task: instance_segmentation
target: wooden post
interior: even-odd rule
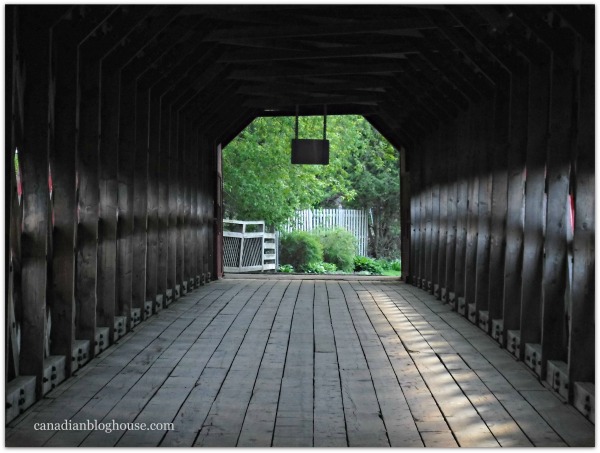
[[[19,152],[23,181],[23,226],[21,244],[21,290],[22,294],[21,315],[21,342],[19,368],[20,374],[36,376],[37,396],[41,397],[46,326],[46,302],[48,231],[48,155],[49,137],[48,133],[49,93],[50,83],[49,72],[50,54],[48,46],[49,28],[43,10],[28,8],[18,10],[17,38],[18,56],[18,64],[22,65],[21,74],[27,73],[26,80],[22,78],[18,82],[23,88],[23,108],[22,115],[24,128]],[[29,33],[36,29],[38,33],[34,37]]]
[[[528,74],[524,64],[520,72],[514,71],[511,78],[510,137],[507,160],[508,180],[505,259],[504,267],[503,340],[502,344],[506,344],[506,331],[511,330],[520,330],[520,325],[523,247],[523,218],[525,179],[525,167],[528,129],[527,125],[528,117],[527,113],[528,101]]]
[[[419,247],[421,237],[420,224],[420,196],[421,186],[420,182],[421,174],[421,157],[418,151],[420,148],[420,143],[415,145],[411,151],[410,159],[411,165],[411,230],[410,255],[411,263],[410,267],[411,271],[411,284],[418,286],[420,275],[420,263],[421,251]]]
[[[117,257],[117,244],[118,178],[119,148],[119,127],[120,71],[114,67],[106,59],[101,62],[101,94],[100,104],[101,110],[100,121],[101,127],[100,138],[99,168],[100,172],[99,183],[99,213],[98,274],[97,325],[110,328],[110,338],[112,338],[112,328],[114,321],[116,301]]]
[[[192,131],[189,117],[183,115],[182,121],[184,129],[183,146],[183,161],[187,164],[183,166],[183,179],[184,184],[183,191],[183,213],[182,236],[184,259],[183,283],[187,284],[193,275],[192,262],[193,255],[192,250],[193,244],[191,236],[191,217],[192,213],[191,204],[191,169],[193,165],[190,148]]]
[[[444,278],[446,292],[442,299],[445,304],[449,301],[449,292],[455,293],[455,272],[457,237],[457,220],[458,172],[456,127],[457,121],[453,121],[447,131],[445,150],[447,154],[447,183],[448,187],[447,196],[447,228],[445,277]]]
[[[488,305],[489,319],[500,319],[503,315],[503,290],[504,284],[503,280],[504,274],[505,227],[507,206],[507,177],[506,168],[507,156],[508,124],[509,115],[508,110],[509,105],[508,86],[504,79],[496,89],[494,104],[494,137],[492,145],[492,193],[490,242],[489,291]],[[488,333],[491,332],[491,322],[488,322]]]
[[[199,197],[200,178],[199,167],[199,131],[195,125],[191,123],[190,149],[191,155],[190,169],[191,175],[191,236],[189,245],[192,257],[192,267],[191,276],[194,280],[195,287],[198,283],[195,278],[201,274],[199,263],[200,233],[200,225],[199,218],[200,214]]]
[[[177,283],[177,256],[178,252],[177,245],[177,200],[179,179],[178,172],[178,168],[179,164],[177,150],[177,140],[178,126],[177,117],[169,106],[170,115],[169,130],[169,169],[168,192],[168,267],[167,287],[175,293],[175,286]]]
[[[547,58],[545,63],[539,65],[531,64],[529,72],[528,103],[528,132],[526,164],[524,233],[522,281],[527,283],[522,285],[521,302],[521,322],[520,343],[521,355],[524,353],[526,343],[539,344],[541,340],[541,310],[545,208],[545,167],[548,142],[549,127],[550,81],[551,76],[549,55],[543,55]]]
[[[118,193],[119,208],[118,227],[118,304],[116,310],[116,314],[129,317],[132,309],[133,261],[133,250],[134,206],[133,200],[134,190],[134,169],[137,164],[135,160],[136,132],[136,91],[134,85],[129,82],[123,86],[121,91],[120,104],[119,166],[118,173],[119,188]],[[113,326],[111,325],[110,337],[113,338],[112,330]]]
[[[468,115],[462,113],[457,122],[457,193],[456,212],[457,220],[456,243],[454,274],[454,288],[455,298],[464,297],[465,291],[465,275],[467,230],[468,210],[468,174],[466,170],[467,164],[467,149],[468,143],[464,137],[468,137]]]
[[[433,179],[431,160],[434,156],[430,138],[425,139],[425,145],[423,149],[424,153],[424,160],[426,163],[424,166],[424,186],[423,195],[425,230],[425,238],[423,250],[424,256],[424,262],[425,266],[422,284],[422,288],[431,293],[433,292],[432,281],[433,266],[432,259],[433,227],[433,189],[432,185]]]
[[[148,244],[146,266],[146,299],[155,301],[158,293],[159,239],[159,195],[160,175],[161,171],[160,164],[160,129],[161,125],[160,110],[160,103],[156,96],[150,96],[149,115],[148,183],[147,187],[148,193],[147,203],[148,225],[147,240]]]
[[[406,148],[402,147],[399,151],[400,155],[400,192],[401,238],[401,276],[407,284],[411,282],[412,263],[411,246],[412,214],[411,206],[412,202],[411,183],[411,175]]]
[[[53,186],[54,223],[52,276],[53,304],[51,341],[53,353],[66,356],[66,375],[71,376],[72,356],[72,343],[75,337],[75,284],[76,210],[76,160],[73,156],[77,149],[76,144],[77,67],[77,51],[78,37],[72,34],[69,22],[62,22],[54,28],[52,34],[55,85],[54,108],[54,138],[51,159]]]
[[[595,183],[594,167],[595,169],[594,130],[595,121],[594,104],[594,68],[595,54],[594,45],[580,40],[580,60],[578,128],[575,185],[575,227],[573,243],[573,276],[571,314],[571,334],[569,344],[569,379],[572,384],[577,381],[594,382],[595,360],[595,321],[595,301],[594,297],[595,279],[594,273],[595,267],[594,245],[595,241],[595,197],[594,193]],[[571,392],[574,385],[570,385]]]
[[[547,159],[547,211],[544,250],[542,305],[542,377],[545,379],[547,360],[558,360],[567,361],[567,311],[565,305],[565,296],[567,273],[567,223],[569,214],[567,207],[569,192],[570,160],[572,124],[574,70],[571,65],[553,57],[552,66],[552,81],[550,115],[550,136]]]
[[[202,180],[201,194],[202,206],[202,236],[201,247],[202,253],[201,257],[202,265],[202,273],[207,284],[208,282],[208,273],[210,272],[212,243],[210,236],[210,229],[212,224],[214,204],[211,191],[212,186],[211,181],[212,160],[211,155],[211,148],[207,138],[204,135],[201,139],[201,145],[200,154],[201,158]]]
[[[467,226],[465,260],[465,274],[464,301],[465,305],[462,309],[464,314],[468,314],[468,306],[476,301],[477,245],[478,236],[479,192],[478,154],[484,151],[479,146],[478,137],[481,132],[482,109],[481,102],[471,104],[468,116],[468,141],[464,150],[467,159],[465,171],[467,175]]]
[[[222,203],[222,153],[221,144],[214,144],[213,153],[213,172],[214,176],[213,183],[213,190],[215,205],[213,227],[212,235],[214,242],[214,267],[211,273],[214,279],[223,277],[223,246],[222,223],[223,218]]]
[[[76,303],[76,330],[78,339],[90,341],[90,345],[94,346],[96,323],[97,277],[99,198],[99,176],[98,172],[99,158],[99,91],[100,73],[99,60],[92,55],[91,46],[84,45],[79,47],[78,55],[80,68],[78,83],[79,134],[76,150],[78,154],[77,164],[78,186],[78,215],[76,281],[75,293]],[[94,354],[94,348],[90,347],[90,356]]]
[[[434,295],[438,294],[435,290],[437,286],[439,292],[439,260],[438,262],[440,243],[440,173],[441,168],[439,139],[440,135],[439,128],[431,138],[431,166],[432,170],[431,191],[431,275],[430,279],[431,285],[428,291]]]
[[[178,160],[177,183],[176,224],[176,245],[177,249],[176,256],[176,285],[182,285],[184,279],[185,273],[184,228],[184,193],[186,184],[185,179],[185,167],[186,165],[184,143],[185,133],[185,126],[183,116],[180,112],[176,111],[175,115],[176,119],[177,134],[176,143],[176,151]]]
[[[140,308],[143,312],[144,303],[147,299],[146,294],[146,271],[147,249],[148,207],[148,178],[149,156],[149,90],[145,81],[138,81],[136,88],[136,111],[135,132],[136,136],[135,147],[135,157],[133,189],[133,262],[132,297],[132,308]]]
[[[437,156],[438,166],[437,176],[439,188],[439,240],[437,260],[437,271],[436,282],[438,285],[438,290],[436,296],[438,299],[442,299],[442,294],[446,288],[446,259],[448,235],[448,193],[449,189],[448,174],[448,157],[447,153],[448,129],[448,125],[443,125],[438,132]]]
[[[484,99],[480,113],[481,121],[478,126],[480,130],[477,143],[478,152],[477,167],[479,182],[478,205],[477,246],[475,296],[476,320],[480,310],[488,310],[489,284],[489,268],[490,238],[491,210],[492,179],[490,162],[492,157],[491,142],[492,142],[491,129],[493,118],[493,103]]]
[[[19,85],[16,42],[18,42],[16,24],[18,23],[16,7],[5,7],[5,54],[5,90],[7,101],[5,107],[5,141],[10,151],[5,153],[5,164],[10,173],[10,189],[6,192],[5,206],[8,206],[8,217],[6,221],[9,228],[7,250],[5,254],[6,284],[5,339],[5,383],[19,375],[19,361],[16,337],[17,320],[15,318],[15,307],[18,297],[16,288],[20,286],[20,271],[21,209],[18,199],[16,171],[14,159],[18,136],[23,136],[19,131],[23,116],[18,103],[18,89]]]
[[[170,143],[169,139],[170,127],[170,111],[157,95],[155,102],[158,102],[160,114],[159,167],[158,173],[159,177],[158,198],[158,255],[157,278],[157,293],[161,294],[165,297],[167,289],[171,288],[169,279],[169,197],[170,156],[169,151]]]

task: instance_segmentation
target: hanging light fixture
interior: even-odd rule
[[[299,108],[296,104],[295,131],[295,137],[292,141],[292,145],[291,164],[329,165],[329,142],[326,137],[327,117],[327,108],[324,104],[323,127],[323,139],[298,139],[299,125]]]

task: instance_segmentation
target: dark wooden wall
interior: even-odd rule
[[[410,224],[411,243],[402,245],[411,258],[404,276],[407,281],[432,293],[480,326],[520,359],[531,360],[528,345],[541,351],[536,372],[552,386],[557,367],[566,371],[569,386],[560,391],[573,401],[574,382],[594,382],[594,330],[594,69],[593,44],[568,28],[562,28],[559,34],[551,33],[528,16],[527,11],[516,8],[514,12],[540,34],[541,41],[521,43],[508,52],[457,11],[456,17],[474,37],[480,49],[470,48],[452,35],[474,61],[481,57],[480,48],[484,48],[490,58],[481,60],[481,70],[485,72],[487,85],[459,116],[441,121],[436,129],[417,139],[408,151],[411,199]]]
[[[155,67],[150,64],[165,57],[171,43],[166,37],[151,55],[143,53],[151,38],[174,19],[177,9],[162,10],[155,7],[141,7],[128,11],[110,5],[91,8],[39,7],[7,7],[6,99],[6,165],[10,187],[7,196],[7,314],[6,381],[25,375],[36,376],[38,399],[41,395],[44,369],[49,356],[65,356],[67,377],[72,371],[74,341],[89,340],[93,357],[98,329],[107,326],[112,343],[116,317],[125,317],[127,329],[133,328],[132,309],[141,309],[142,320],[183,293],[216,278],[213,226],[217,181],[217,135],[196,118],[198,112],[189,106],[193,98],[186,97],[186,86],[179,87],[172,81],[182,77],[174,61],[171,66]],[[22,180],[23,196],[18,199],[17,176]],[[19,174],[13,160],[18,149]],[[150,312],[144,311],[146,301],[151,303]],[[144,23],[143,33],[134,27]]]

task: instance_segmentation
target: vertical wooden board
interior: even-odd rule
[[[155,300],[158,290],[159,242],[159,211],[160,175],[162,171],[160,167],[160,104],[158,100],[155,96],[151,96],[149,108],[149,130],[148,157],[147,212],[148,218],[146,276],[146,298],[149,300]]]
[[[132,238],[133,234],[134,212],[133,200],[135,163],[136,101],[136,90],[132,88],[122,90],[120,101],[119,158],[118,178],[119,182],[119,202],[118,235],[117,243],[118,249],[118,287],[117,291],[118,301],[115,313],[119,315],[129,315],[132,307],[132,292],[133,242]],[[113,327],[112,323],[108,326],[110,330],[110,338],[113,338]]]
[[[426,183],[424,167],[425,169],[425,159],[424,144],[421,142],[419,146],[420,161],[419,178],[418,206],[417,207],[418,217],[419,239],[418,244],[416,244],[418,256],[418,275],[417,286],[421,287],[425,278],[426,266],[426,255],[425,251],[426,237],[426,222],[425,199]]]
[[[494,110],[494,139],[492,145],[492,197],[491,214],[492,220],[490,233],[490,267],[488,308],[490,319],[499,319],[502,315],[504,266],[505,228],[507,205],[507,175],[506,170],[507,160],[506,155],[507,151],[508,117],[508,94],[505,86],[501,84],[496,90]],[[488,327],[491,328],[491,321]]]
[[[177,249],[176,256],[176,285],[181,285],[184,279],[185,265],[184,236],[184,196],[186,188],[186,183],[185,176],[186,172],[185,135],[185,121],[181,112],[176,113],[178,133],[177,134],[177,146],[178,166],[177,177],[178,181],[177,188],[176,215],[177,220],[176,237],[176,245]]]
[[[160,106],[160,146],[158,159],[159,163],[158,176],[159,180],[158,193],[158,245],[157,286],[157,294],[165,294],[167,289],[171,287],[168,285],[169,269],[169,183],[170,167],[169,144],[170,118],[170,110],[163,105],[157,95],[156,100]]]
[[[167,288],[174,291],[176,283],[177,259],[177,197],[179,180],[178,175],[179,159],[178,161],[177,146],[178,118],[169,106],[170,118],[168,138],[169,144],[169,167],[168,190],[168,265]]]
[[[6,285],[5,347],[5,359],[6,383],[19,375],[19,362],[16,335],[17,320],[15,316],[15,307],[19,301],[21,277],[20,273],[22,208],[19,202],[17,184],[17,169],[14,162],[15,152],[21,139],[20,127],[22,115],[18,101],[18,90],[20,82],[16,79],[18,75],[17,55],[16,42],[16,7],[6,7],[5,24],[6,28],[5,39],[5,48],[8,56],[5,61],[6,73],[5,91],[8,99],[5,108],[5,115],[6,142],[10,147],[10,152],[6,153],[6,164],[10,171],[10,188],[7,192],[8,216],[7,223],[9,227],[6,261],[5,265],[7,270]]]
[[[417,284],[419,276],[420,249],[418,245],[420,242],[420,213],[419,209],[420,177],[421,172],[420,165],[420,155],[415,147],[410,151],[410,166],[411,164],[410,181],[411,190],[410,199],[411,230],[410,257],[411,262],[410,267],[410,283],[414,285]]]
[[[567,210],[569,191],[571,133],[573,125],[572,111],[573,107],[573,67],[557,59],[552,60],[552,82],[550,112],[550,135],[547,158],[547,210],[544,248],[542,294],[542,377],[545,376],[546,360],[567,360],[567,349],[565,296],[567,273],[567,224],[569,212]]]
[[[135,108],[136,112],[135,132],[136,136],[135,145],[135,162],[133,176],[133,222],[132,241],[133,245],[132,268],[132,301],[131,308],[143,308],[145,300],[151,300],[146,295],[147,234],[148,222],[148,188],[149,154],[149,89],[139,82],[134,89],[137,91]],[[124,314],[129,316],[129,312]]]
[[[223,246],[222,223],[223,218],[222,199],[222,191],[223,187],[222,176],[222,154],[221,143],[213,145],[213,168],[212,172],[214,176],[213,185],[214,190],[213,194],[214,206],[215,206],[212,234],[214,242],[213,253],[213,267],[211,274],[216,278],[221,278],[223,274],[223,263],[222,258]]]
[[[190,173],[191,195],[191,215],[190,232],[191,242],[189,245],[191,253],[191,263],[192,261],[191,278],[195,279],[200,273],[198,263],[199,237],[199,216],[198,201],[199,181],[198,164],[199,160],[198,147],[198,130],[192,123],[192,133],[190,139],[190,152],[191,158]]]
[[[202,137],[201,165],[202,169],[202,193],[203,213],[202,236],[202,270],[207,280],[211,265],[210,251],[212,247],[212,242],[210,238],[210,228],[212,223],[213,213],[213,205],[212,196],[210,191],[211,185],[211,166],[210,145],[206,137]]]
[[[457,189],[456,216],[457,220],[455,261],[454,270],[454,290],[456,297],[463,297],[465,293],[465,275],[467,230],[468,210],[468,174],[466,170],[468,156],[467,152],[468,122],[469,116],[466,114],[460,114],[456,125],[457,129],[457,146],[456,151],[457,155],[456,159],[457,165]]]
[[[75,318],[75,272],[76,192],[76,160],[72,157],[76,150],[76,130],[72,125],[76,123],[77,81],[77,49],[67,24],[61,24],[53,29],[53,49],[55,90],[54,113],[54,148],[51,154],[51,164],[53,172],[53,206],[55,218],[53,240],[52,272],[53,308],[51,339],[53,352],[66,357],[67,376],[71,375],[72,342],[74,338]]]
[[[49,74],[49,49],[27,36],[26,31],[33,28],[40,30],[40,36],[48,38],[48,25],[40,13],[27,10],[27,13],[20,11],[18,15],[17,33],[18,61],[27,77],[19,79],[19,84],[24,88],[22,109],[23,125],[22,146],[19,153],[23,184],[22,204],[23,208],[21,254],[21,333],[19,370],[22,375],[36,375],[37,395],[41,396],[46,325],[46,301],[47,267],[46,256],[48,245],[48,161],[48,124],[50,79]]]
[[[488,309],[489,285],[489,263],[490,241],[491,206],[492,179],[491,172],[491,129],[493,110],[493,105],[488,99],[482,103],[480,131],[478,135],[477,146],[479,150],[477,162],[479,179],[478,207],[477,244],[475,302],[477,312]]]
[[[204,273],[204,242],[205,232],[206,210],[204,194],[205,177],[204,172],[205,163],[204,162],[204,144],[203,137],[200,130],[197,131],[197,139],[195,152],[197,155],[197,193],[198,224],[197,251],[197,272],[202,280]]]
[[[436,281],[439,286],[436,297],[442,299],[442,289],[446,287],[446,259],[448,236],[448,193],[449,189],[448,174],[448,161],[447,148],[448,126],[443,126],[438,134],[438,155],[437,159],[439,168],[438,173],[438,180],[440,189],[439,196],[439,240],[437,260],[437,276]]]
[[[405,282],[411,282],[412,262],[411,247],[412,239],[411,235],[412,227],[412,199],[411,174],[408,160],[409,158],[406,148],[399,149],[400,155],[400,188],[401,192],[400,197],[401,227],[401,251],[402,273],[401,275]],[[359,211],[355,211],[355,230],[360,232],[361,242],[360,249],[362,249],[362,226],[360,222]],[[365,251],[360,251],[359,255],[365,255]]]
[[[99,216],[98,271],[97,325],[102,326],[111,326],[114,322],[116,299],[116,291],[117,251],[116,247],[117,233],[118,192],[119,130],[119,114],[120,78],[119,71],[107,64],[101,64],[100,118],[99,187]]]
[[[467,175],[468,180],[467,185],[467,230],[465,260],[465,286],[464,290],[465,304],[470,304],[475,303],[476,285],[476,274],[477,270],[476,261],[477,253],[479,194],[479,175],[477,169],[478,157],[479,153],[485,152],[479,147],[478,136],[481,131],[481,100],[477,104],[473,103],[469,109],[468,122],[468,142],[466,146],[467,157],[466,168]],[[466,314],[468,310],[464,308]]]
[[[432,159],[432,194],[431,201],[432,199],[431,246],[431,285],[430,292],[435,294],[435,288],[439,283],[439,260],[440,238],[440,191],[441,189],[440,174],[442,164],[441,162],[439,138],[441,134],[439,129],[431,139]]]
[[[425,145],[423,150],[425,163],[424,168],[424,188],[423,192],[424,218],[424,245],[423,249],[424,257],[424,271],[423,276],[424,280],[422,288],[430,291],[428,284],[432,278],[432,255],[433,227],[432,223],[433,217],[433,178],[431,160],[433,155],[431,143],[431,139],[429,138],[425,141]]]
[[[580,40],[581,52],[581,68],[579,82],[579,101],[576,173],[575,200],[575,227],[573,243],[573,275],[571,317],[571,329],[569,357],[569,379],[571,383],[578,381],[594,382],[595,356],[594,337],[595,327],[594,319],[595,259],[595,222],[594,218],[595,208],[595,198],[594,194],[595,180],[594,170],[595,166],[594,133],[595,116],[594,109],[594,65],[595,57],[594,46]]]
[[[78,88],[79,93],[78,104],[79,115],[78,122],[77,164],[78,194],[78,206],[77,255],[75,288],[76,310],[76,335],[79,340],[89,340],[92,345],[95,340],[97,292],[96,294],[98,225],[99,206],[98,159],[99,68],[97,62],[85,59],[88,54],[85,46],[79,48],[79,59],[86,67],[85,74],[79,73]]]
[[[447,302],[449,293],[455,291],[454,279],[456,255],[457,225],[457,202],[458,190],[457,157],[457,140],[455,128],[456,121],[453,121],[448,128],[446,142],[447,164],[447,181],[448,186],[447,201],[447,230],[445,279],[446,294],[442,301]]]
[[[541,308],[542,286],[544,229],[545,207],[545,164],[547,147],[550,92],[550,76],[549,55],[546,55],[545,63],[541,64],[530,65],[529,77],[528,134],[526,165],[524,233],[524,247],[522,280],[528,284],[522,284],[521,305],[521,352],[524,353],[525,344],[531,343],[536,344],[541,342]]]
[[[513,72],[511,87],[511,110],[510,145],[508,151],[508,178],[506,240],[504,272],[503,330],[520,330],[520,322],[523,251],[524,192],[526,151],[527,147],[528,97],[528,73],[525,66],[522,73]],[[507,337],[505,332],[503,338],[504,343]]]
[[[183,237],[184,261],[184,281],[187,281],[195,275],[192,271],[192,259],[191,220],[192,211],[191,200],[191,170],[193,163],[191,153],[191,137],[192,133],[190,120],[184,117],[184,160],[186,164],[183,169],[184,170],[183,179],[185,184],[184,191],[184,200],[183,198],[184,210]]]

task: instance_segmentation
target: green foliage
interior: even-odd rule
[[[335,194],[345,200],[353,199],[355,192],[351,185],[343,163],[347,161],[350,147],[345,142],[346,138],[345,129],[349,128],[347,116],[328,117],[328,137],[332,149],[330,162],[328,166],[311,165],[291,165],[291,141],[294,136],[294,117],[264,118],[257,118],[223,150],[223,180],[225,217],[247,220],[263,220],[270,226],[280,226],[293,216],[296,210],[316,207],[324,200]],[[302,117],[300,121],[300,138],[322,138],[322,117]]]
[[[377,262],[381,264],[382,269],[386,270],[399,272],[401,269],[401,263],[399,259],[378,259]]]
[[[353,272],[356,244],[356,240],[353,234],[347,230],[342,228],[335,228],[327,230],[320,230],[315,233],[318,237],[323,247],[323,257],[326,262],[335,264],[337,268],[345,272]]]
[[[319,274],[332,273],[337,271],[336,265],[332,263],[322,262],[312,263],[304,267],[304,272],[309,273]]]
[[[291,140],[294,136],[294,117],[257,118],[223,150],[224,214],[226,218],[249,220],[264,220],[269,227],[280,227],[298,210],[319,207],[336,207],[341,204],[347,208],[371,210],[373,221],[369,229],[369,254],[378,257],[393,257],[399,255],[400,220],[399,215],[399,161],[397,152],[362,116],[350,115],[328,117],[327,137],[330,142],[330,165],[291,165]],[[299,138],[322,138],[323,117],[310,117],[300,117]]]
[[[280,265],[278,269],[278,272],[287,273],[292,273],[294,272],[294,268],[293,266],[288,264],[283,264],[285,265]]]
[[[282,236],[280,240],[280,262],[291,265],[294,269],[298,269],[304,271],[307,266],[314,263],[318,263],[323,261],[323,248],[318,238],[308,232],[300,231],[296,231]]]
[[[357,256],[354,260],[354,268],[355,272],[367,272],[371,274],[380,275],[382,274],[384,270],[379,262],[372,258],[361,256]]]
[[[325,272],[325,267],[323,266],[323,262],[320,262],[316,263],[311,263],[305,266],[304,268],[304,272],[309,273],[320,274],[324,274]]]
[[[325,272],[330,273],[337,272],[338,270],[336,264],[327,262],[323,262],[322,264],[325,271]]]

